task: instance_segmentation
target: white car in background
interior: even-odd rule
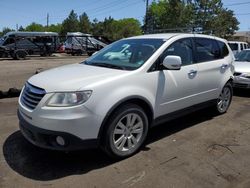
[[[174,34],[159,34],[138,36],[118,41],[106,47],[83,62],[78,64],[64,66],[45,71],[31,77],[26,83],[20,95],[18,112],[21,132],[28,141],[40,147],[57,150],[71,150],[101,146],[110,156],[122,158],[130,156],[136,153],[144,143],[150,127],[160,124],[169,120],[205,107],[211,106],[216,113],[222,114],[226,112],[230,105],[232,97],[233,66],[234,56],[225,40],[211,36],[192,34]],[[116,52],[125,46],[129,46],[126,56]],[[118,56],[123,56],[119,60],[105,57],[115,52]]]
[[[234,54],[234,55],[238,55],[236,54],[243,50],[248,48],[249,47],[248,43],[239,41],[228,41],[228,43],[230,47]]]
[[[237,88],[243,88],[250,89],[250,49],[247,49],[240,52],[236,55],[235,64],[234,83],[234,87]]]

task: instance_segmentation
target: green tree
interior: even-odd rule
[[[234,15],[233,11],[225,9],[222,9],[218,14],[213,20],[213,21],[211,25],[211,29],[214,35],[222,37],[227,39],[235,33],[235,31],[239,29],[238,24],[239,26],[239,23],[237,19]]]
[[[121,38],[125,38],[138,35],[141,35],[142,33],[140,22],[136,19],[132,18],[124,18],[126,19],[117,20],[119,21],[114,21],[114,25],[115,29],[113,40],[117,40]],[[116,34],[117,32],[117,35],[114,35]]]
[[[47,31],[61,33],[62,28],[62,24],[55,24],[57,25],[54,24],[50,25],[47,29]]]
[[[18,30],[19,31],[24,31],[26,30],[22,27],[24,26],[20,26]]]
[[[143,27],[145,32],[151,32],[154,30],[163,30],[181,28],[186,28],[191,26],[193,22],[194,16],[194,5],[189,3],[184,3],[184,1],[178,0],[161,0],[157,2],[155,0],[150,6],[148,12],[147,21],[148,25]]]
[[[239,23],[234,14],[231,10],[224,8],[221,0],[163,0],[153,1],[153,2],[150,6],[148,12],[147,21],[148,25],[143,27],[144,31],[152,32],[156,30],[174,30],[184,28],[190,30],[194,27],[196,28],[200,28],[203,33],[208,34],[212,33],[218,36],[223,37],[227,37],[233,34],[238,28]]]
[[[235,30],[238,30],[238,27],[239,23],[236,17],[234,16],[233,11],[227,9],[223,7],[223,4],[221,0],[196,0],[192,3],[194,4],[196,14],[195,19],[195,25],[202,28],[203,32],[207,34],[212,33],[216,35],[221,37],[225,37],[229,36],[233,34]]]
[[[92,24],[91,29],[91,33],[96,36],[104,36],[103,22],[98,21],[96,18],[95,18],[92,23],[91,26]]]
[[[40,24],[34,22],[32,23],[25,28],[25,31],[33,31],[31,32],[35,31],[40,32],[44,32],[45,30],[44,26]]]
[[[83,14],[79,16],[79,26],[80,32],[85,33],[90,33],[91,31],[91,23],[87,14],[84,12]]]
[[[72,10],[69,15],[62,23],[62,28],[61,33],[62,35],[66,35],[68,31],[69,32],[75,32],[79,31],[79,23],[77,14],[73,11],[75,10]]]
[[[3,34],[1,35],[4,35],[9,32],[11,31],[15,31],[14,30],[7,27],[4,27],[1,33]]]

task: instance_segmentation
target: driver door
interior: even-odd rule
[[[196,104],[196,95],[198,91],[198,85],[197,74],[199,74],[197,66],[194,62],[193,57],[193,44],[190,38],[181,39],[171,44],[163,53],[160,58],[160,62],[163,62],[163,60],[166,56],[171,55],[180,56],[182,61],[182,65],[180,70],[163,70],[159,71],[158,81],[156,105],[157,105],[156,112],[158,117]]]

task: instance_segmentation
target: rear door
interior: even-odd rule
[[[230,66],[226,57],[229,53],[228,49],[223,42],[218,43],[217,40],[208,38],[201,38],[197,37],[199,38],[194,38],[195,48],[195,60],[197,64],[199,74],[197,74],[197,78],[199,85],[199,89],[197,97],[197,101],[202,102],[218,98],[219,93],[221,88],[221,83],[223,83],[224,77],[223,75],[227,70]]]

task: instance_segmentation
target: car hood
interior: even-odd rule
[[[105,80],[108,81],[116,79],[116,77],[120,77],[124,75],[124,74],[128,74],[129,71],[120,70],[94,66],[81,64],[74,64],[72,65],[68,65],[48,70],[40,73],[31,77],[28,82],[33,85],[45,89],[47,93],[52,92],[74,91],[78,91],[84,89],[92,89],[87,86],[92,86],[100,83],[100,84],[105,82]]]
[[[244,61],[245,62],[241,61],[235,61],[234,65],[235,67],[235,72],[248,73],[250,73],[250,62]]]

